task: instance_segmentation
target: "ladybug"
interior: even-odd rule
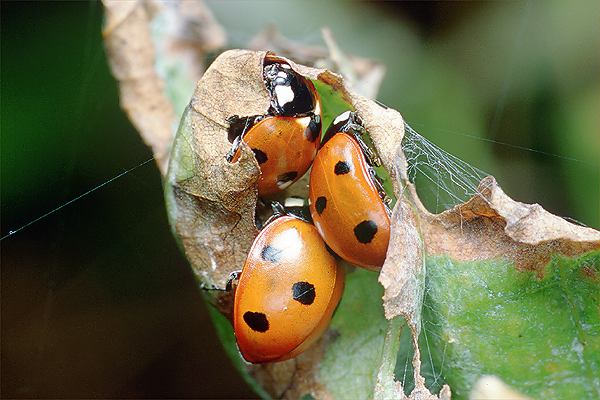
[[[295,357],[317,340],[326,329],[343,292],[344,278],[343,271],[327,248],[315,227],[311,224],[293,216],[285,215],[276,218],[266,225],[256,238],[248,255],[242,271],[236,278],[238,282],[235,291],[233,321],[235,335],[239,349],[245,360],[252,363],[260,363],[281,361]]]
[[[378,163],[373,154],[361,140],[360,135],[364,130],[357,116],[351,112],[346,112],[336,118],[324,137],[322,147],[314,161],[310,176],[309,197],[310,212],[315,226],[326,242],[339,256],[349,262],[368,269],[377,270],[383,265],[387,251],[390,234],[390,212],[385,202],[385,194],[367,158],[374,164]]]
[[[261,169],[261,175],[258,185],[259,196],[269,196],[283,190],[303,176],[310,166],[316,155],[321,135],[321,109],[319,96],[312,82],[291,69],[290,65],[282,59],[271,57],[266,59],[263,73],[265,85],[270,95],[271,103],[268,115],[242,118],[235,116],[229,119],[230,124],[230,140],[233,140],[233,145],[228,157],[229,161],[236,162],[240,156],[239,144],[242,140],[251,148]]]

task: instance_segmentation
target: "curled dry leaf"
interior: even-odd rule
[[[525,204],[513,200],[504,193],[493,177],[489,176],[482,180],[478,188],[478,193],[466,202],[437,215],[433,215],[426,211],[417,200],[421,222],[420,227],[428,254],[435,255],[446,255],[456,260],[465,261],[505,258],[513,262],[516,268],[523,270],[535,270],[541,276],[552,256],[558,254],[573,257],[600,248],[600,232],[593,229],[573,224],[546,211],[538,204]]]
[[[167,193],[174,229],[193,268],[202,283],[208,286],[224,288],[230,273],[241,269],[253,240],[257,233],[254,221],[257,193],[256,185],[259,175],[258,165],[250,149],[245,145],[241,147],[241,157],[237,163],[229,163],[225,156],[232,146],[227,138],[228,118],[234,115],[247,116],[266,114],[270,101],[268,93],[261,80],[263,54],[240,51],[225,53],[214,62],[199,82],[189,107],[185,112],[173,151],[173,158],[167,178]]]
[[[258,166],[248,146],[242,145],[242,156],[237,163],[229,163],[224,159],[232,144],[227,140],[228,118],[233,115],[250,116],[268,113],[269,97],[262,80],[262,67],[266,52],[233,50],[221,54],[202,77],[182,121],[173,151],[173,159],[168,173],[166,194],[173,226],[186,254],[202,284],[211,287],[224,287],[230,273],[242,268],[247,253],[257,233],[254,223],[254,216],[257,197],[256,185],[259,175]],[[382,273],[382,281],[386,289],[385,296],[386,315],[391,319],[394,315],[403,315],[410,323],[413,343],[417,343],[422,284],[424,273],[421,246],[416,229],[416,220],[412,206],[402,199],[394,212],[394,233],[392,239],[390,256]],[[390,171],[396,194],[400,195],[400,177],[403,173],[397,165],[404,129],[403,119],[398,112],[383,107],[346,89],[340,77],[327,71],[298,65],[289,61],[294,70],[311,79],[323,82],[339,94],[360,116],[385,167]],[[326,386],[319,383],[319,361],[336,335],[328,334],[319,343],[297,359],[275,364],[243,367],[273,396],[297,397],[303,393],[311,393],[321,398],[329,396]],[[416,387],[411,398],[437,398],[426,389],[419,373],[418,349],[414,361]],[[215,300],[225,315],[231,303],[226,294],[217,293]],[[392,375],[381,378],[391,380],[381,384],[397,386],[400,396],[402,389]],[[395,364],[395,354],[389,362]]]
[[[119,83],[121,105],[147,145],[150,146],[162,175],[166,174],[170,149],[174,134],[180,115],[177,105],[179,94],[173,92],[173,84],[166,85],[168,71],[163,70],[180,66],[179,70],[184,71],[187,86],[199,79],[204,70],[203,54],[223,46],[225,38],[222,28],[217,24],[209,10],[199,1],[185,0],[172,2],[103,0],[106,18],[103,34],[108,57],[112,72]],[[160,71],[161,61],[168,60],[169,64]],[[186,99],[190,97],[189,89],[183,88]],[[161,35],[153,32],[162,28]]]

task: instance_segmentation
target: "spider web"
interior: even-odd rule
[[[479,192],[478,186],[481,180],[489,174],[438,147],[405,123],[405,135],[403,139],[402,146],[408,165],[408,178],[414,184],[421,199],[431,212],[437,213],[441,212],[467,200]]]
[[[410,182],[414,184],[421,200],[431,212],[438,213],[464,202],[481,191],[479,184],[482,179],[490,174],[466,162],[442,149],[421,135],[406,123],[405,132],[402,144],[403,151],[407,162],[407,172]],[[431,318],[423,318],[419,340],[419,347],[421,351],[421,374],[425,379],[426,385],[432,393],[438,393],[446,382],[444,376],[444,365],[447,351],[446,347],[437,349],[435,343],[447,342],[439,338],[440,327],[436,321],[445,319],[440,315],[431,315]],[[407,396],[415,387],[412,361],[414,354],[410,330],[407,326],[402,332],[400,350],[396,363],[395,374],[397,380],[401,382]],[[426,300],[423,305],[423,311],[425,315],[439,313],[428,305]],[[427,287],[424,298],[428,295]]]

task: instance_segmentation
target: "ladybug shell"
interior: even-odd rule
[[[343,291],[343,272],[321,238],[313,225],[293,217],[283,216],[268,224],[255,239],[240,276],[234,299],[234,330],[240,352],[247,361],[254,363],[281,361],[294,357],[308,348],[326,329]]]
[[[319,146],[320,128],[311,122],[311,117],[293,117],[271,116],[261,120],[249,129],[242,139],[253,151],[261,170],[261,175],[258,185],[258,191],[261,196],[270,195],[283,190],[303,176],[313,162]],[[240,154],[240,150],[236,150],[232,161],[238,161]]]
[[[353,137],[345,133],[336,133],[322,148],[315,159],[311,172],[309,190],[310,211],[315,225],[327,244],[342,258],[354,264],[368,269],[377,270],[383,265],[387,251],[390,234],[390,222],[388,214],[379,194],[370,177],[368,165],[359,145]]]

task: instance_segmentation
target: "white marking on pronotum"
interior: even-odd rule
[[[289,86],[285,86],[279,85],[275,87],[275,92],[277,99],[279,105],[282,106],[294,100],[294,93],[291,87]]]
[[[295,197],[290,197],[286,198],[284,203],[285,207],[300,207],[304,206],[304,199]]]
[[[335,119],[333,123],[336,124],[340,122],[349,118],[350,112],[351,111],[347,111],[341,114],[337,117]]]
[[[320,101],[317,100],[315,103],[314,114],[318,116],[320,116],[321,112]],[[348,112],[349,114],[349,111]]]

